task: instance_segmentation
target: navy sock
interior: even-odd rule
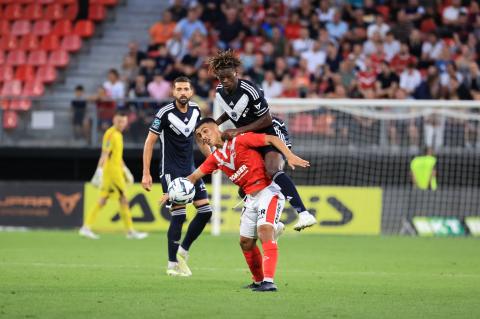
[[[282,193],[286,198],[286,199],[290,201],[291,206],[299,213],[307,210],[302,201],[298,192],[295,185],[288,175],[286,175],[283,171],[279,171],[273,176],[273,181],[280,186]]]
[[[189,225],[187,232],[183,241],[181,245],[183,249],[188,251],[191,245],[199,236],[202,232],[206,225],[209,221],[212,215],[212,210],[210,205],[206,203],[206,205],[198,207],[196,215]]]
[[[183,223],[185,222],[186,218],[186,212],[185,208],[182,208],[171,211],[172,216],[167,234],[168,242],[168,253],[169,261],[176,262],[177,260],[176,256],[181,236]]]

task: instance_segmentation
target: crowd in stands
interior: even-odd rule
[[[162,18],[150,28],[150,45],[140,49],[136,43],[131,43],[118,76],[110,74],[109,79],[104,85],[107,94],[113,97],[152,97],[159,100],[168,98],[172,79],[184,74],[193,80],[197,101],[208,115],[217,80],[206,69],[205,61],[219,50],[234,49],[243,63],[239,77],[249,79],[263,88],[266,98],[286,97],[309,98],[321,97],[334,98],[442,99],[480,100],[480,7],[478,1],[462,0],[248,0],[241,1],[198,0],[171,0],[170,7],[158,16]]]

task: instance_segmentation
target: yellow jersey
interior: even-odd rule
[[[105,133],[103,137],[102,152],[108,152],[109,154],[104,164],[103,168],[105,171],[116,172],[121,172],[123,169],[122,161],[123,157],[123,134],[112,125]]]

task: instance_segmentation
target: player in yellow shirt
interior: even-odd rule
[[[126,184],[134,182],[133,176],[123,161],[123,133],[128,123],[127,114],[118,111],[114,116],[113,121],[113,126],[108,129],[103,136],[102,151],[94,177],[92,179],[92,184],[96,186],[100,186],[100,199],[96,204],[89,212],[84,223],[79,232],[80,235],[92,239],[97,239],[100,237],[92,231],[91,227],[94,223],[101,209],[106,203],[110,196],[117,194],[119,195],[120,209],[120,214],[127,232],[127,238],[132,239],[142,239],[148,236],[146,233],[137,232],[133,228],[132,219],[126,194]]]

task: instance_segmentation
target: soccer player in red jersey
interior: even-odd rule
[[[276,226],[279,221],[285,201],[280,188],[267,174],[263,157],[256,148],[267,146],[275,146],[286,158],[288,163],[293,169],[297,166],[302,167],[309,167],[309,162],[300,158],[291,152],[281,139],[276,136],[263,134],[251,133],[240,134],[229,140],[222,139],[222,133],[214,120],[210,118],[204,118],[197,123],[195,133],[197,137],[206,144],[217,149],[204,161],[200,167],[187,177],[192,183],[218,169],[222,170],[232,182],[241,187],[247,195],[241,218],[240,233],[240,245],[255,282],[247,287],[251,288],[255,291],[276,291],[277,288],[273,281],[277,263],[278,249],[274,236]],[[263,259],[256,242],[257,237],[261,240],[263,251]]]

